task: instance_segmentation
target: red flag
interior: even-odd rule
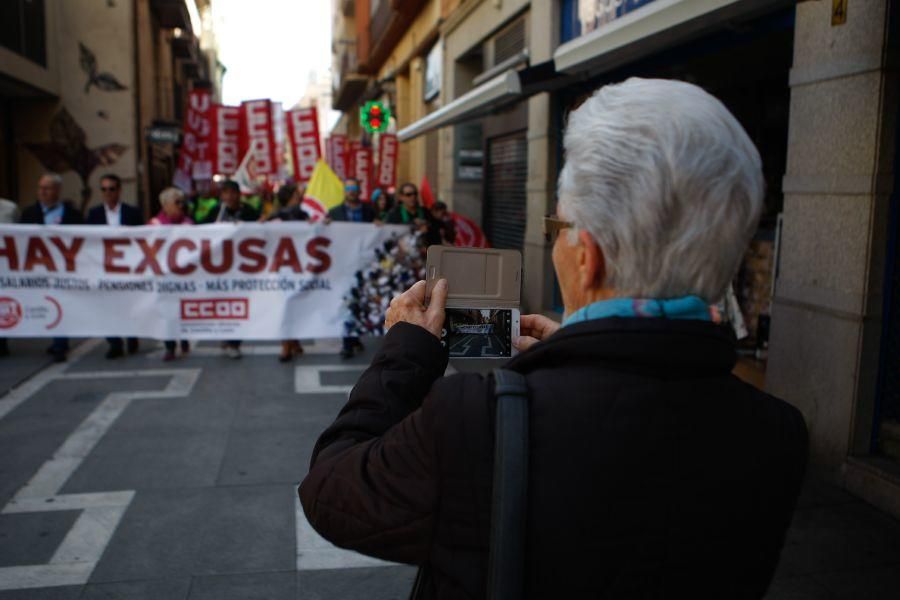
[[[362,146],[361,141],[349,141],[347,145],[347,150],[346,173],[344,179],[351,176],[356,177],[356,153]]]
[[[247,148],[252,152],[257,172],[262,175],[273,175],[277,173],[277,165],[276,148],[272,115],[271,101],[267,99],[242,102],[242,124],[241,149]]]
[[[338,177],[343,181],[351,171],[348,164],[349,158],[347,139],[346,135],[340,134],[336,134],[331,137],[332,156],[329,165]]]
[[[178,167],[174,178],[179,187],[190,187],[190,179],[211,179],[213,167],[212,162],[212,149],[210,143],[211,132],[212,106],[209,89],[193,89],[189,94],[183,127],[184,135],[183,141],[180,151]]]
[[[292,154],[296,182],[308,182],[317,163],[321,156],[317,111],[315,107],[291,110],[287,113],[288,139]]]
[[[213,163],[215,173],[231,176],[237,171],[242,157],[239,153],[239,145],[241,118],[241,108],[237,107],[214,105],[213,116],[213,127],[211,141],[214,159]]]
[[[489,247],[486,237],[480,227],[473,220],[454,212],[450,212],[449,215],[453,220],[455,228],[455,236],[454,245],[458,247],[466,247],[485,248]]]
[[[427,176],[423,176],[419,191],[423,206],[427,209],[431,208],[435,201]]]
[[[380,134],[379,153],[379,163],[378,170],[377,185],[383,189],[396,185],[396,169],[398,153],[398,143],[396,135],[390,134]]]
[[[333,157],[333,149],[332,140],[331,136],[326,136],[324,140],[325,162],[333,169],[334,158]]]
[[[371,149],[357,142],[354,142],[353,161],[354,169],[353,173],[360,183],[360,198],[364,201],[369,201],[372,190],[372,168]]]

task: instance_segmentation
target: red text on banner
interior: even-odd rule
[[[287,113],[288,137],[293,159],[295,174],[295,179],[299,182],[307,182],[311,177],[317,161],[321,158],[321,154],[319,138],[317,111],[315,107],[291,110]]]

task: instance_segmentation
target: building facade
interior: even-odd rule
[[[336,53],[335,64],[356,65],[337,79],[335,103],[350,136],[359,135],[352,122],[361,99],[382,96],[396,109],[403,178],[415,180],[425,174],[451,208],[479,221],[494,246],[521,249],[525,265],[524,310],[558,316],[562,308],[540,219],[555,209],[556,179],[562,165],[561,136],[568,113],[600,86],[634,76],[682,79],[702,86],[725,103],[743,125],[762,154],[767,188],[763,218],[733,285],[750,333],[741,345],[740,375],[802,409],[810,430],[812,468],[887,511],[900,516],[900,211],[895,180],[898,132],[898,1],[872,0],[855,2],[760,0],[463,0],[459,2],[389,3],[408,7],[406,34],[399,34],[384,63],[374,64],[372,20],[379,6],[349,0],[335,4],[346,24],[336,49],[353,48],[352,62]],[[424,89],[440,88],[430,100]]]
[[[177,139],[186,95],[196,85],[210,86],[216,92],[225,68],[216,59],[211,0],[132,0],[100,3],[87,0],[11,0],[2,3],[0,51],[0,194],[23,205],[33,202],[37,179],[43,171],[57,171],[63,176],[63,196],[83,209],[99,200],[99,179],[105,172],[114,173],[123,179],[123,199],[142,208],[148,214],[155,209],[158,192],[171,183]]]

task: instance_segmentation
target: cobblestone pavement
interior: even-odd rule
[[[304,475],[316,436],[333,420],[353,382],[371,358],[373,341],[363,355],[348,361],[338,360],[336,340],[305,344],[306,354],[289,365],[277,362],[278,344],[246,344],[243,360],[225,359],[215,343],[199,343],[188,356],[164,364],[158,343],[143,340],[140,353],[115,361],[104,360],[105,342],[93,339],[78,345],[65,365],[49,364],[41,341],[11,340],[12,356],[0,361],[0,600],[101,599],[308,599],[363,598],[371,600],[407,598],[415,572],[412,567],[390,564],[336,549],[313,533],[299,508],[294,487]],[[767,599],[900,598],[900,524],[844,492],[821,483],[808,482],[790,533],[777,576]]]

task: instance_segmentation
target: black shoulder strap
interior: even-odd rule
[[[525,376],[509,370],[495,369],[494,373],[497,402],[494,467],[487,599],[492,600],[516,600],[524,597],[529,432],[528,411],[528,391]]]

